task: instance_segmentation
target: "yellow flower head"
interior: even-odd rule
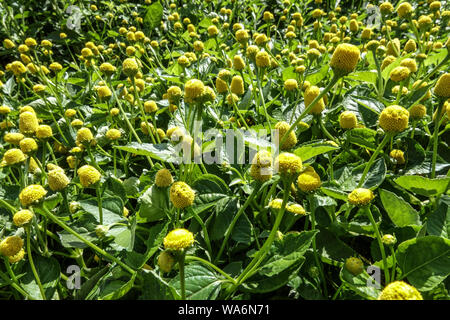
[[[304,99],[305,107],[307,108],[320,93],[320,89],[316,86],[311,86],[306,89],[306,90],[304,94]],[[319,114],[325,109],[325,105],[324,100],[322,97],[318,102],[315,103],[310,112],[311,113],[315,114]]]
[[[259,51],[255,56],[256,64],[258,67],[263,68],[270,66],[270,58],[269,54],[265,51]]]
[[[11,65],[11,70],[14,74],[15,76],[19,76],[27,72],[27,70],[25,66],[22,62],[18,61],[14,61]]]
[[[19,144],[21,149],[23,153],[28,154],[33,152],[37,150],[38,148],[38,146],[36,142],[33,138],[25,138],[21,140]]]
[[[46,125],[40,125],[37,129],[35,133],[37,138],[42,139],[46,139],[52,137],[53,133],[52,134],[52,129],[50,126]]]
[[[369,189],[362,188],[358,188],[354,190],[348,195],[348,199],[351,204],[359,206],[363,205],[367,205],[369,203],[373,200],[374,196],[373,192]]]
[[[422,104],[418,104],[411,107],[410,111],[409,109],[410,117],[410,118],[415,120],[423,118],[426,114],[426,106],[425,106]]]
[[[394,159],[398,165],[399,163],[400,165],[405,163],[404,154],[404,152],[398,149],[393,149],[390,153],[390,157]]]
[[[381,67],[381,70],[383,70],[397,59],[393,56],[392,55],[388,55],[387,57],[383,59]]]
[[[266,181],[272,177],[272,157],[270,153],[266,150],[259,150],[255,155],[252,160],[252,164],[250,168],[250,174],[255,180],[263,182]]]
[[[410,285],[402,281],[394,281],[386,286],[380,294],[377,300],[423,300],[423,299],[420,293],[417,289]]]
[[[289,134],[288,136],[281,147],[281,150],[286,150],[290,149],[296,145],[298,141],[295,132],[295,130],[292,130]],[[282,122],[278,122],[275,126],[275,130],[278,130],[278,132],[279,141],[280,143],[283,137],[289,130],[291,126],[286,122],[284,121],[280,121]]]
[[[46,86],[45,86],[41,84],[37,84],[33,86],[33,92],[36,92],[34,93],[39,94],[45,91],[46,90]]]
[[[239,71],[244,69],[246,65],[242,57],[238,55],[235,55],[233,58],[233,67],[234,69]]]
[[[397,12],[398,16],[401,18],[406,18],[410,17],[413,11],[413,9],[410,3],[408,2],[404,2],[398,7]]]
[[[31,134],[35,133],[35,132],[39,126],[39,123],[35,113],[34,113],[28,111],[20,113],[19,120],[19,127],[20,131],[24,134]]]
[[[242,77],[237,75],[233,77],[231,83],[230,88],[231,92],[237,95],[243,95],[244,93],[244,85]]]
[[[409,113],[406,109],[400,106],[396,105],[392,105],[384,109],[381,113],[379,119],[379,124],[382,129],[387,132],[400,132],[404,130],[408,127]]]
[[[105,135],[109,140],[116,140],[120,139],[121,135],[121,134],[120,130],[112,128],[107,131]]]
[[[181,97],[182,93],[181,89],[177,86],[171,86],[167,91],[167,97],[170,103],[178,103],[178,102]]]
[[[236,31],[235,36],[238,42],[242,44],[243,44],[247,43],[250,37],[247,31],[243,29],[240,29]]]
[[[364,265],[361,259],[355,257],[351,257],[347,259],[346,260],[344,266],[346,270],[347,270],[352,274],[356,276],[363,272],[364,270]]]
[[[160,169],[156,174],[155,178],[155,182],[156,186],[161,187],[161,188],[170,186],[173,182],[173,178],[169,170],[167,169]]]
[[[302,167],[302,162],[301,158],[294,154],[285,152],[283,153],[282,153],[276,158],[274,167],[277,168],[281,175],[291,175],[295,176],[296,175],[301,171]]]
[[[25,156],[23,152],[19,149],[14,148],[6,151],[1,162],[0,166],[12,165],[25,161]]]
[[[24,135],[20,133],[16,132],[11,132],[13,133],[9,133],[5,134],[3,138],[5,142],[16,145],[20,145],[19,144],[22,139],[24,139]]]
[[[395,82],[399,82],[404,80],[408,78],[410,74],[410,69],[407,67],[403,66],[399,66],[395,68],[390,72],[390,79]]]
[[[23,248],[16,254],[8,257],[9,263],[16,263],[20,261],[24,258],[25,254],[25,252]]]
[[[23,246],[23,240],[18,236],[9,236],[0,242],[0,253],[5,256],[8,257],[14,256],[19,253]]]
[[[302,215],[300,216],[306,215],[306,212],[302,205],[296,204],[290,204],[292,205],[288,205],[286,208],[287,211],[292,213],[296,215]]]
[[[408,59],[404,59],[400,64],[400,66],[407,67],[411,73],[413,73],[417,71],[417,64],[415,60],[410,58],[406,58]]]
[[[111,64],[107,62],[103,63],[102,63],[99,68],[101,72],[102,72],[109,76],[113,74],[116,70],[116,67]]]
[[[101,101],[107,99],[112,96],[112,92],[109,88],[108,86],[100,86],[96,89],[97,91],[97,93]]]
[[[76,142],[83,144],[87,143],[91,143],[91,142],[94,138],[92,133],[90,129],[85,127],[81,128],[77,131]]]
[[[3,105],[1,106],[0,107],[0,114],[7,114],[11,112],[11,108],[9,106]]]
[[[200,80],[196,79],[192,79],[185,83],[185,91],[184,93],[185,97],[185,101],[189,103],[194,103],[200,101],[205,89],[204,83]]]
[[[36,203],[40,201],[47,193],[47,191],[40,185],[30,185],[26,187],[20,192],[19,197],[20,202],[23,207],[27,207]]]
[[[450,73],[446,73],[442,75],[441,75],[437,82],[436,83],[434,89],[434,94],[439,97],[442,98],[449,98],[450,96]]]
[[[95,168],[89,165],[84,165],[77,170],[78,176],[79,174],[80,181],[83,187],[87,188],[92,186],[97,183],[100,179],[101,175],[99,171]]]
[[[384,2],[379,6],[380,12],[384,15],[386,15],[391,13],[395,10],[394,9],[393,5],[389,2]]]
[[[13,217],[13,222],[15,226],[20,227],[21,227],[29,223],[33,217],[35,215],[29,210],[24,209],[26,210],[21,210],[15,213]]]
[[[63,169],[58,167],[58,168],[50,170],[48,174],[48,182],[49,186],[52,191],[60,191],[64,189],[70,183],[70,179],[65,174]]]
[[[385,234],[384,236],[383,234],[382,240],[381,238],[382,243],[388,246],[393,246],[397,241],[396,237],[393,235],[389,234]]]
[[[195,198],[195,194],[194,192],[189,185],[184,182],[180,181],[174,183],[173,184],[170,189],[170,199],[173,205],[177,208],[182,209],[189,206],[193,204]]]
[[[343,43],[338,45],[333,53],[330,63],[330,65],[333,69],[336,74],[341,75],[345,75],[351,72],[355,69],[358,62],[360,58],[360,50],[355,46],[347,43]]]
[[[136,59],[132,58],[128,58],[124,60],[122,66],[122,70],[125,75],[131,78],[133,78],[139,71],[139,67],[137,62]]]
[[[356,127],[357,125],[357,119],[355,113],[354,113],[351,111],[345,111],[341,113],[339,117],[339,123],[341,128],[346,129],[352,129]]]
[[[281,209],[282,204],[283,200],[278,198],[273,200],[267,205],[271,208],[276,209]]]
[[[166,273],[170,272],[172,269],[176,261],[175,260],[171,253],[168,251],[164,251],[159,254],[157,262],[160,269],[162,271]]]
[[[4,39],[3,42],[5,48],[7,49],[11,49],[15,47],[15,46],[14,42],[9,39]]]
[[[298,89],[298,85],[297,80],[293,79],[287,79],[284,83],[284,88],[288,91],[292,91]]]
[[[194,237],[191,231],[181,228],[177,229],[175,229],[168,233],[164,239],[163,241],[165,249],[176,250],[181,250],[190,247],[194,242]]]
[[[319,175],[315,172],[314,168],[310,166],[305,171],[300,174],[297,180],[297,186],[304,192],[308,192],[313,191],[320,187],[321,185],[321,180]]]

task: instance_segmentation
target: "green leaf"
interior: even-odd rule
[[[347,139],[350,143],[355,144],[359,146],[373,151],[376,149],[377,145],[376,138],[375,140],[376,135],[376,131],[368,128],[355,128],[351,130],[350,130],[345,133]]]
[[[320,142],[309,143],[301,146],[294,151],[294,155],[295,154],[301,158],[303,162],[316,156],[325,153],[340,149],[339,148],[339,147],[332,145],[329,143],[320,141]]]
[[[314,70],[310,73],[308,72],[305,80],[310,82],[312,84],[310,85],[315,85],[325,78],[327,74],[329,69],[329,65],[327,64],[325,64],[319,69]]]
[[[125,221],[125,219],[123,216],[123,207],[124,209],[123,201],[118,197],[107,197],[102,199],[103,225],[108,225],[112,224],[116,222]],[[79,202],[82,209],[93,216],[98,222],[100,222],[99,213],[98,203],[96,198],[87,200],[83,200]]]
[[[115,300],[119,299],[125,295],[128,291],[132,289],[136,275],[136,272],[129,279],[129,274],[122,270],[118,267],[117,267],[110,270],[100,281],[98,296],[98,300]]]
[[[380,158],[375,160],[368,172],[361,188],[373,189],[379,186],[384,181],[386,174],[387,170],[384,158]],[[363,164],[357,167],[352,171],[352,175],[355,181],[360,181],[362,177],[362,174],[367,163],[363,163]]]
[[[150,27],[148,28],[153,29],[159,26],[163,16],[163,7],[160,3],[159,1],[152,3],[148,8],[145,15],[144,20],[144,25]]]
[[[271,277],[266,276],[258,273],[253,276],[246,281],[242,286],[242,290],[253,294],[256,293],[266,293],[274,291],[286,285],[290,280],[294,278],[305,261],[305,257],[301,257],[294,265],[286,269],[282,272]]]
[[[384,189],[379,190],[381,200],[384,207],[390,218],[394,224],[398,227],[402,227],[410,225],[421,225],[421,223],[418,212],[411,207],[406,201],[399,197],[394,193]]]
[[[146,245],[147,249],[145,255],[145,257],[139,267],[140,268],[157,252],[160,246],[163,242],[164,238],[167,234],[169,223],[164,223],[166,224],[159,224],[154,226],[150,228],[149,233],[148,240],[147,238]]]
[[[336,235],[326,229],[320,229],[320,232],[316,236],[316,243],[317,251],[321,256],[323,261],[329,264],[340,266],[344,263],[346,259],[354,255],[354,250],[345,243],[336,237]]]
[[[426,237],[415,238],[401,243],[398,247],[396,253],[398,264],[403,273],[402,275],[407,278],[410,283],[420,291],[427,291],[431,290],[441,283],[450,273],[450,240],[436,236],[424,236]]]
[[[216,299],[220,291],[221,287],[222,279],[216,273],[211,271],[207,268],[199,264],[190,264],[185,267],[185,280],[186,300],[212,300]],[[180,280],[179,274],[168,283],[175,288],[179,292],[181,292],[180,285]]]
[[[169,300],[174,299],[170,293],[170,287],[168,283],[163,279],[154,271],[150,270],[149,272],[139,271],[143,278],[142,294],[140,299],[147,300]]]
[[[367,96],[362,96],[360,92],[357,94],[346,94],[342,102],[342,103],[346,110],[354,112],[360,120],[362,120],[366,127],[368,127],[376,125],[380,113],[385,107],[382,103],[375,99],[371,98]]]
[[[359,295],[367,299],[373,300],[377,299],[381,291],[381,290],[376,287],[374,283],[374,279],[365,271],[356,276],[352,275],[344,266],[340,272],[340,277],[343,283],[344,283]]]
[[[252,225],[247,215],[243,214],[239,218],[236,223],[231,235],[231,239],[232,239],[237,242],[242,243],[249,245],[251,244],[252,238]]]
[[[38,274],[46,296],[46,299],[52,299],[55,293],[57,288],[57,284],[60,279],[60,275],[61,271],[59,261],[52,257],[48,258],[36,255],[34,255],[33,260],[37,273]],[[41,300],[42,298],[39,288],[29,263],[27,263],[26,272],[24,276],[20,278],[20,282],[22,286],[34,299]]]
[[[350,74],[346,77],[354,80],[358,80],[364,82],[369,82],[375,85],[376,85],[377,77],[377,72],[375,71],[358,71]]]
[[[274,241],[268,254],[269,258],[261,265],[263,265],[259,271],[259,274],[268,276],[269,277],[280,273],[293,265],[300,260],[311,245],[313,239],[316,235],[318,231],[305,231],[303,232],[286,234],[280,241]]]
[[[167,188],[160,188],[154,185],[149,188],[145,192],[139,199],[140,206],[139,213],[139,217],[145,219],[146,223],[147,222],[155,221],[163,219],[166,215],[166,211],[168,208],[168,192]]]
[[[406,189],[414,193],[425,196],[435,196],[444,193],[448,189],[450,181],[450,177],[443,178],[431,179],[425,177],[419,176],[412,175],[408,176],[402,176],[394,180],[397,184]]]
[[[157,160],[167,162],[177,162],[178,159],[176,151],[173,146],[167,143],[156,144],[142,143],[133,142],[123,146],[114,146],[115,148],[139,155],[148,156]]]
[[[438,236],[444,237],[448,239],[450,236],[450,197],[446,196],[441,198],[439,202],[436,211],[432,212],[427,221],[427,230],[428,234]]]

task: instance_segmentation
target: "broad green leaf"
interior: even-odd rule
[[[139,155],[148,156],[157,160],[167,162],[176,162],[178,159],[177,153],[173,146],[167,143],[156,144],[142,143],[132,142],[124,146],[115,146],[115,148],[128,152]]]
[[[186,300],[215,300],[219,293],[220,292],[222,280],[216,273],[201,265],[192,263],[193,264],[188,264],[185,268],[185,280]],[[179,274],[168,283],[180,293],[180,280]]]
[[[102,199],[103,225],[108,225],[117,222],[126,220],[123,216],[123,207],[124,209],[123,201],[118,197],[107,197]],[[93,198],[88,200],[83,200],[79,202],[82,209],[93,216],[98,222],[100,222],[99,213],[99,209],[97,199]]]
[[[365,82],[369,82],[375,85],[376,85],[377,77],[377,72],[375,71],[358,71],[356,72],[351,73],[346,77],[348,78]]]
[[[268,258],[262,265],[261,269],[259,270],[259,274],[264,275],[269,277],[280,273],[300,260],[311,245],[313,239],[318,231],[306,231],[299,233],[294,233],[286,234],[280,241],[274,241],[268,254]]]
[[[386,174],[387,170],[384,158],[380,158],[375,160],[368,172],[364,181],[362,185],[362,188],[373,189],[379,186],[384,181]],[[359,166],[352,171],[352,175],[355,181],[359,182],[362,177],[362,174],[367,163],[363,163],[363,164]]]
[[[136,275],[135,272],[130,278],[130,275],[118,267],[115,267],[108,272],[105,276],[103,276],[99,283],[98,290],[98,294],[96,298],[100,300],[115,300],[119,299],[125,295],[133,286]]]
[[[411,207],[406,201],[399,197],[394,193],[384,189],[379,190],[381,200],[384,207],[390,218],[394,224],[398,227],[402,227],[410,225],[421,225],[421,223],[418,212]]]
[[[158,249],[163,242],[164,237],[167,235],[168,228],[169,224],[167,223],[163,224],[161,223],[150,228],[148,238],[145,244],[146,244],[147,249],[145,255],[145,257],[141,263],[142,264],[138,267],[142,267],[158,250]]]
[[[435,211],[430,214],[427,221],[427,230],[428,234],[447,238],[450,238],[450,197],[445,196],[441,198]]]
[[[376,138],[375,140],[376,135],[376,131],[368,128],[355,128],[351,130],[350,130],[345,133],[347,138],[350,143],[355,144],[359,146],[373,151],[376,149],[377,145]]]
[[[310,144],[303,145],[298,148],[294,151],[294,155],[295,154],[301,158],[303,162],[316,156],[325,153],[337,150],[340,148],[327,142],[323,142],[319,141],[321,142],[308,143]]]
[[[289,281],[295,277],[305,260],[305,257],[301,257],[296,263],[282,272],[273,276],[269,277],[258,273],[253,276],[246,281],[242,286],[242,290],[253,294],[256,293],[266,293],[274,291],[286,285]]]
[[[357,116],[357,118],[363,122],[366,127],[370,127],[376,125],[380,112],[385,108],[384,104],[375,99],[368,96],[362,96],[360,92],[353,92],[350,94],[346,94],[342,102],[342,103],[346,110],[354,112]]]
[[[159,26],[163,16],[163,7],[160,3],[159,1],[152,3],[147,9],[144,19],[144,25],[150,28],[151,29],[153,29]]]
[[[356,276],[352,275],[344,266],[341,270],[340,275],[342,282],[353,290],[359,295],[367,299],[376,300],[381,292],[381,290],[377,288],[372,277],[365,271]]]
[[[60,279],[60,263],[56,259],[52,257],[48,258],[37,255],[33,255],[33,260],[37,273],[38,274],[46,296],[46,299],[51,299],[53,298],[57,288],[57,284]],[[39,288],[29,263],[27,263],[27,267],[26,272],[24,276],[20,278],[20,282],[23,288],[35,299],[41,300],[42,298]]]
[[[155,185],[153,185],[145,191],[145,192],[139,199],[140,206],[139,211],[139,217],[144,219],[147,222],[156,221],[164,218],[169,207],[168,191],[167,188],[160,188]]]
[[[170,293],[171,292],[169,284],[157,274],[154,270],[151,270],[147,272],[143,271],[139,271],[142,276],[143,280],[142,294],[139,299],[148,300],[169,300],[174,299]]]
[[[242,243],[249,245],[251,244],[252,238],[252,225],[247,215],[243,214],[239,218],[236,223],[231,235],[231,239],[232,239],[237,242]]]
[[[320,69],[313,70],[310,74],[309,71],[306,75],[306,79],[305,80],[310,82],[312,84],[310,85],[315,85],[325,78],[327,74],[329,69],[329,65],[328,64],[324,64]]]
[[[316,243],[317,251],[321,256],[323,261],[329,264],[340,266],[344,263],[346,259],[354,255],[354,250],[345,243],[336,237],[336,235],[326,229],[320,229],[320,232],[316,236]]]
[[[394,180],[397,184],[406,189],[414,193],[425,196],[435,196],[444,193],[448,189],[450,182],[450,177],[443,178],[431,179],[425,177],[413,175],[408,176],[402,176]]]
[[[450,240],[436,236],[425,236],[408,240],[400,244],[397,249],[396,254],[398,265],[402,271],[402,277],[407,278],[410,283],[419,290],[424,291],[428,291],[434,288],[442,282],[450,273]]]

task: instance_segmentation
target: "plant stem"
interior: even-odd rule
[[[187,259],[185,260],[192,260],[201,262],[206,265],[210,267],[215,270],[221,274],[226,278],[233,283],[236,283],[235,279],[234,279],[229,275],[221,269],[215,265],[208,261],[201,258],[195,256],[191,256],[187,255],[185,258]]]
[[[30,234],[30,230],[29,226],[25,228],[26,232],[27,252],[30,265],[31,268],[37,284],[38,286],[43,300],[46,300],[46,296],[43,287],[36,269],[33,260],[31,252]]]
[[[215,259],[214,258],[214,263],[218,262],[228,241],[234,227],[237,221],[242,214],[251,202],[255,196],[259,188],[260,184],[258,183],[259,184],[255,187],[250,195],[234,217],[228,228],[225,233],[224,239],[222,243],[218,253]]]
[[[68,232],[76,237],[87,245],[92,249],[101,255],[115,262],[116,263],[132,275],[136,272],[127,265],[118,259],[97,246],[88,240],[83,237],[75,231],[68,226],[66,224],[53,214],[43,205],[42,208],[45,212],[48,218]]]
[[[435,124],[433,136],[433,149],[432,160],[432,164],[431,179],[435,178],[436,173],[436,169],[437,151],[438,143],[439,121],[441,117],[440,117],[443,106],[443,103],[440,99],[438,103],[439,103],[436,116],[435,119]]]
[[[386,256],[383,243],[382,242],[380,233],[372,214],[370,209],[370,205],[368,205],[364,207],[364,209],[367,214],[372,225],[374,229],[383,260],[383,266],[385,277],[385,282],[386,284],[390,283],[390,277],[387,262]]]
[[[375,160],[377,156],[385,145],[390,139],[393,135],[392,133],[386,133],[382,141],[377,148],[371,157],[364,170],[361,178],[357,186],[357,188],[360,188],[364,182],[365,179],[369,170]]]

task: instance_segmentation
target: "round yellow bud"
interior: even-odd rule
[[[381,113],[379,119],[379,124],[382,129],[387,132],[400,132],[404,130],[408,127],[409,112],[404,108],[395,104],[384,109]]]
[[[175,229],[168,233],[166,237],[164,238],[163,242],[164,246],[166,249],[175,250],[181,250],[190,247],[194,242],[194,238],[193,234],[189,231],[185,229],[181,228],[177,229]]]
[[[369,203],[373,200],[374,196],[373,192],[369,189],[361,188],[357,188],[352,191],[348,196],[348,200],[351,204],[359,206],[367,205]]]
[[[386,286],[379,295],[378,300],[423,300],[423,299],[420,293],[417,289],[410,285],[402,281],[394,281]]]
[[[155,176],[155,182],[156,186],[161,187],[166,187],[170,186],[173,182],[173,178],[169,170],[167,169],[159,169]]]
[[[195,194],[193,190],[191,189],[189,185],[184,182],[180,181],[174,183],[173,184],[170,189],[170,199],[173,205],[177,208],[182,209],[189,206],[193,204],[195,198]]]
[[[20,192],[19,197],[20,202],[23,207],[27,207],[36,203],[40,201],[47,193],[47,191],[40,185],[30,185],[26,187]]]
[[[28,210],[24,209],[26,210],[21,210],[15,213],[13,217],[13,222],[15,226],[20,227],[21,227],[28,224],[32,219],[34,215],[30,210]]]
[[[89,165],[84,165],[77,170],[80,180],[80,182],[84,188],[90,187],[97,183],[100,179],[101,175],[99,171],[95,168]]]

